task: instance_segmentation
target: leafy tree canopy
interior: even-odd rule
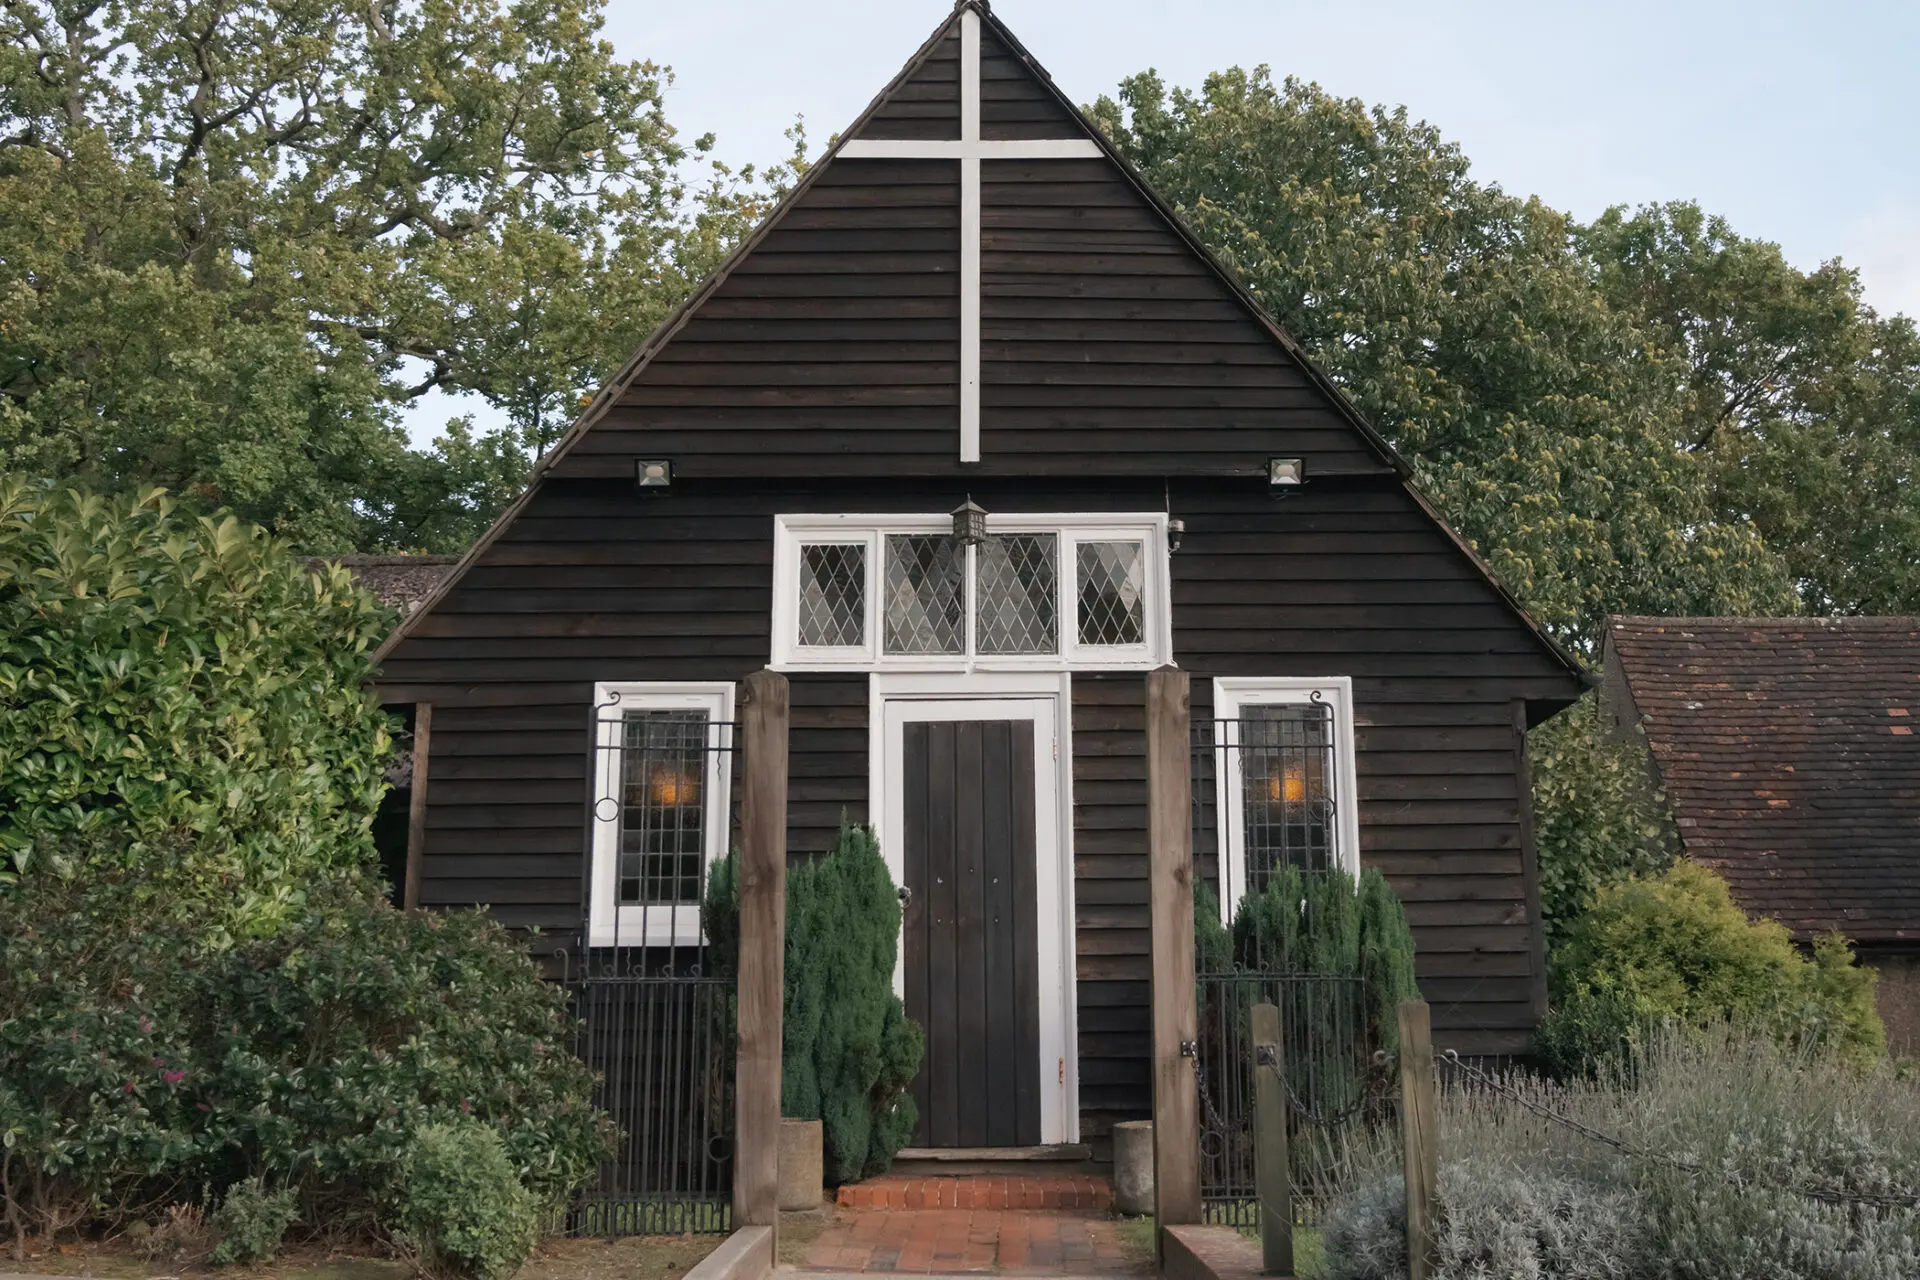
[[[1608,304],[1565,216],[1475,181],[1459,148],[1401,110],[1371,109],[1292,79],[1277,83],[1262,69],[1215,73],[1199,93],[1166,87],[1152,72],[1131,78],[1092,112],[1120,148],[1408,457],[1420,480],[1540,621],[1577,646],[1591,643],[1606,613],[1770,613],[1793,607],[1788,574],[1751,524],[1717,509],[1711,465],[1676,445],[1692,408],[1687,367],[1635,313]]]
[[[689,156],[662,113],[663,70],[618,59],[600,35],[601,0],[373,0],[187,0],[166,4],[22,0],[0,9],[0,465],[128,491],[159,483],[208,510],[224,505],[317,551],[388,547],[462,548],[521,481],[531,455],[553,442],[579,401],[703,274],[763,206],[755,174],[716,167],[698,190],[680,177]],[[506,413],[511,428],[483,438],[459,422],[429,455],[409,451],[397,417],[404,403],[435,389],[477,393]]]
[[[1724,522],[1749,521],[1784,560],[1806,608],[1814,613],[1909,613],[1920,609],[1920,336],[1907,316],[1880,317],[1862,303],[1858,275],[1835,260],[1804,274],[1787,263],[1776,245],[1742,237],[1689,202],[1611,211],[1575,236],[1610,307],[1638,316],[1690,368],[1677,446],[1701,458],[1710,479],[1716,516]]]

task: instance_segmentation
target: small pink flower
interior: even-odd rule
[[[461,1110],[463,1114],[471,1114],[471,1104],[469,1099],[463,1099],[461,1103]]]
[[[156,1067],[164,1067],[164,1060],[160,1057],[157,1056],[152,1059],[152,1065]]]
[[[143,1015],[139,1019],[138,1025],[143,1034],[150,1034],[153,1030],[153,1023],[149,1018]]]
[[[129,1094],[134,1092],[136,1085],[133,1080],[128,1080],[123,1087],[123,1092]]]
[[[162,1072],[162,1078],[165,1083],[170,1085],[180,1083],[184,1078],[186,1073],[182,1070],[170,1070]]]

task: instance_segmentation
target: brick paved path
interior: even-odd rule
[[[834,1220],[809,1248],[805,1264],[808,1270],[900,1274],[970,1273],[1024,1275],[1144,1274],[1152,1269],[1123,1249],[1116,1220],[1107,1215],[1112,1196],[1105,1180],[1071,1175],[1043,1177],[883,1178],[841,1189]]]

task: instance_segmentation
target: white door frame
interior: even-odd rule
[[[896,883],[904,883],[904,806],[902,728],[909,721],[1004,720],[1032,719],[1035,727],[1036,876],[1037,958],[1042,1143],[1063,1143],[1079,1141],[1071,770],[1071,676],[1065,673],[874,673],[870,678],[870,806],[884,858]],[[897,953],[894,988],[904,999],[904,937]]]

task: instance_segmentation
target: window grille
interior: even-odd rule
[[[1136,541],[1082,541],[1077,548],[1078,586],[1078,641],[1084,645],[1102,646],[1143,645],[1146,639],[1145,597],[1146,563],[1144,544]]]
[[[978,547],[975,639],[977,653],[998,655],[1055,653],[1058,649],[1057,534],[1012,534],[990,536]]]
[[[1324,703],[1243,706],[1238,727],[1240,765],[1242,842],[1247,892],[1259,892],[1276,868],[1291,865],[1305,872],[1324,872],[1341,864],[1335,820],[1333,709]]]
[[[701,710],[630,710],[623,715],[622,780],[618,901],[623,906],[699,904],[707,842],[705,813],[710,716]]]
[[[803,544],[800,554],[799,613],[798,644],[807,647],[854,648],[865,644],[866,576],[866,545],[859,543]]]
[[[886,652],[896,654],[959,654],[965,652],[965,550],[949,536],[892,535],[887,538]]]

